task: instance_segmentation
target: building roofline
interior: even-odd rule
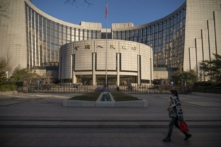
[[[57,23],[71,27],[82,29],[97,30],[101,30],[106,28],[102,28],[102,24],[100,23],[91,22],[87,22],[81,21],[79,25],[64,21],[56,18],[44,12],[38,8],[28,0],[24,0],[32,9],[44,17]],[[140,25],[136,26],[134,26],[132,22],[126,23],[128,22],[122,23],[112,23],[112,28],[110,28],[111,30],[116,31],[121,30],[119,31],[129,30],[133,30],[142,28],[160,23],[166,20],[175,15],[181,10],[186,7],[186,0],[181,6],[171,13],[166,16],[155,21]]]
[[[75,24],[61,20],[50,15],[44,12],[38,8],[28,0],[24,0],[26,4],[30,7],[36,12],[46,18],[57,23],[71,27],[83,29],[96,30],[101,30],[102,28],[102,24],[100,23],[91,22],[87,22],[81,21],[79,25],[77,24]]]
[[[121,31],[126,30],[133,30],[143,28],[149,26],[154,25],[158,23],[160,23],[170,18],[178,13],[178,12],[186,7],[186,0],[181,6],[171,13],[164,17],[159,19],[152,22],[151,22],[144,24],[136,26],[122,27],[117,28],[119,27],[117,27],[113,29],[113,28],[111,29],[115,31],[119,30],[123,30]],[[115,24],[117,24],[116,22]],[[121,24],[120,22],[119,24]]]

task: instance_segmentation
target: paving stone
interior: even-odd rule
[[[141,138],[140,142],[141,142],[143,146],[148,147],[153,147],[154,146],[151,141],[147,139],[143,140]]]
[[[161,134],[163,133],[157,133],[153,132],[155,133],[145,133],[145,135],[146,135],[148,139],[162,138],[165,138],[167,134],[168,133]],[[164,136],[164,134],[165,134],[165,135]]]
[[[99,147],[100,145],[100,139],[92,139],[90,143],[90,147]]]
[[[166,143],[161,140],[157,139],[152,139],[150,140],[154,147],[156,146],[156,147],[160,146],[159,147],[161,146],[166,147],[176,147],[173,142],[166,142]]]
[[[100,146],[103,147],[110,147],[111,145],[111,140],[107,139],[100,139]]]
[[[121,145],[124,147],[132,147],[133,146],[131,142],[129,141],[131,140],[125,139],[122,140],[121,138]]]
[[[140,146],[138,147],[143,146],[142,142],[138,139],[130,139],[130,143],[131,142],[133,146]]]
[[[118,139],[114,139],[112,140],[111,141],[111,146],[114,147],[121,147],[121,141]]]
[[[128,133],[119,133],[120,140],[121,139],[128,139],[129,138]]]
[[[80,144],[80,140],[79,140],[74,139],[70,141],[67,145],[67,147],[76,147]]]
[[[82,139],[79,144],[78,146],[81,147],[89,147],[90,145],[91,140],[87,139]]]
[[[110,134],[110,138],[113,139],[119,139],[120,138],[120,134],[118,133],[108,133]]]

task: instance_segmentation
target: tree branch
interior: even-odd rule
[[[0,17],[10,18],[8,17],[10,16],[8,16],[10,12],[9,13],[8,7],[9,9],[10,2],[6,2],[4,3],[0,3]]]
[[[69,4],[73,5],[74,4],[78,7],[79,0],[66,0],[64,4]],[[85,3],[86,5],[87,3],[88,7],[94,4],[91,3],[87,1],[89,0],[82,0],[80,1],[84,1],[83,2],[82,6],[84,6]]]

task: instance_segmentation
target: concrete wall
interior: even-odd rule
[[[200,74],[199,67],[199,63],[203,60],[209,60],[213,58],[213,53],[216,53],[221,54],[221,4],[221,0],[187,0],[186,15],[185,39],[184,54],[184,60],[183,67],[185,71],[192,69],[196,70],[198,73],[199,76]]]
[[[12,69],[13,70],[9,71],[9,75],[11,75],[15,67],[19,66],[21,68],[26,68],[27,66],[27,56],[26,35],[25,14],[25,6],[23,0],[0,0],[1,6],[3,6],[6,10],[6,12],[4,16],[0,15],[0,40],[1,50],[0,57],[7,57],[11,58],[12,65]]]

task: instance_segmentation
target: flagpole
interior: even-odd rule
[[[106,78],[105,85],[105,89],[107,89],[107,35],[108,21],[108,5],[106,1],[106,13],[105,11],[106,15]]]

